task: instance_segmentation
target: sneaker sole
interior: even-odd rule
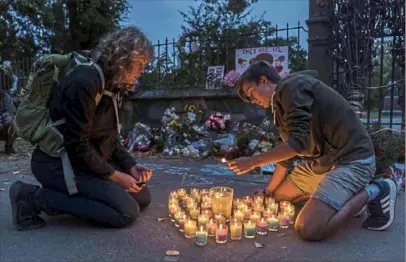
[[[358,211],[354,216],[353,214],[353,218],[357,218],[361,216],[363,214],[364,214],[367,209],[367,205],[365,205],[360,209],[362,210]]]
[[[396,197],[397,193],[397,188],[395,182],[391,179],[384,179],[384,181],[388,182],[390,187],[390,201],[389,205],[390,211],[389,209],[390,214],[390,218],[388,222],[384,225],[381,227],[377,228],[373,228],[367,227],[367,229],[377,231],[381,231],[385,230],[391,226],[394,220],[395,212]]]
[[[18,182],[13,183],[10,188],[9,191],[9,196],[11,205],[12,213],[12,221],[15,228],[19,231],[24,231],[41,228],[46,224],[44,223],[46,222],[37,224],[26,228],[19,225],[17,223],[16,219],[18,215],[18,210],[17,200],[19,192],[20,186],[21,188],[22,182],[20,181],[16,181]]]

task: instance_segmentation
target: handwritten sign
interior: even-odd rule
[[[206,89],[209,90],[221,89],[222,85],[222,81],[224,77],[224,66],[209,66],[208,69],[207,74],[206,85]]]
[[[253,48],[237,49],[236,52],[235,61],[236,71],[242,74],[249,66],[250,64],[254,62],[263,60],[268,62],[273,65],[276,70],[282,77],[286,76],[289,72],[288,64],[288,46],[281,46],[277,47],[263,47]]]

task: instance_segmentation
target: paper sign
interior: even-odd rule
[[[206,85],[206,89],[209,90],[221,89],[222,85],[222,81],[224,77],[224,66],[210,66],[208,67]]]

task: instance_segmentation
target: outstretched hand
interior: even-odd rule
[[[148,181],[152,176],[152,170],[145,167],[139,164],[136,164],[135,166],[131,168],[130,173],[130,175],[136,179],[138,183],[144,183]]]
[[[248,172],[252,170],[256,167],[252,158],[250,157],[243,157],[233,160],[231,160],[227,162],[230,169],[236,173],[238,175],[240,175]]]

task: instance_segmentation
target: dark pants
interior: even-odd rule
[[[151,201],[151,195],[149,189],[146,187],[137,193],[129,193],[119,185],[109,179],[105,179],[87,174],[76,174],[76,183],[79,193],[71,196],[68,194],[63,175],[61,160],[47,161],[41,161],[33,155],[34,158],[31,162],[31,169],[36,179],[42,184],[42,188],[36,191],[34,195],[34,203],[37,208],[50,215],[63,213],[80,217],[97,224],[113,227],[123,227],[129,224],[135,220],[142,209],[148,206]]]

